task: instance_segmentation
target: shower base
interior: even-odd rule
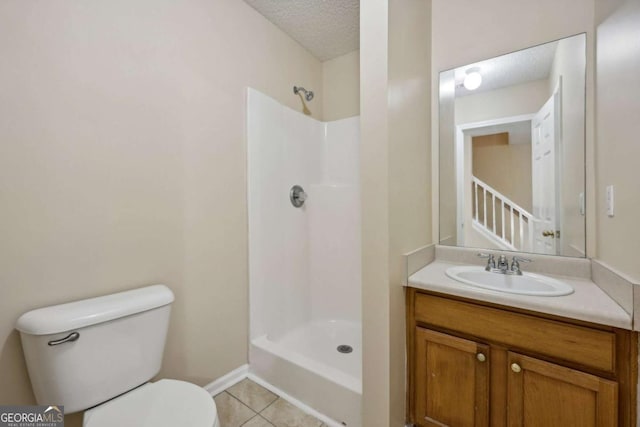
[[[252,340],[250,351],[250,372],[312,408],[336,421],[338,426],[361,427],[362,366],[361,339],[361,323],[340,320],[330,321],[313,321],[300,326],[273,340],[267,334]],[[351,346],[351,352],[338,352],[338,346]]]

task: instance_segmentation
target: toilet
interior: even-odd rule
[[[64,405],[65,414],[83,411],[83,427],[220,427],[215,404],[209,392],[189,382],[167,379],[149,382],[160,370],[169,322],[171,305],[174,300],[173,292],[165,285],[154,285],[124,292],[37,309],[23,314],[16,323],[16,328],[20,333],[25,358],[33,390],[39,405]]]

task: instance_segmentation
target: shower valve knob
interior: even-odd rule
[[[294,207],[299,208],[303,206],[307,198],[307,194],[302,187],[298,185],[294,185],[291,189],[289,194],[291,203]]]

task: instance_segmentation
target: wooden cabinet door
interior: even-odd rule
[[[417,327],[415,347],[415,424],[424,427],[481,427],[488,426],[489,409],[489,347],[472,341]]]
[[[507,418],[509,427],[529,426],[534,427],[613,427],[618,425],[617,409],[618,405],[618,383],[589,374],[511,352],[508,355],[508,369]]]

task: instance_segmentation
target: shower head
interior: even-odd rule
[[[298,95],[300,97],[303,108],[303,113],[306,115],[311,115],[311,112],[307,107],[305,103],[305,98],[308,102],[312,100],[314,96],[314,94],[312,91],[308,91],[302,87],[293,86],[293,90],[294,94]],[[303,94],[304,92],[304,96],[303,98]]]
[[[299,94],[300,92],[304,93],[304,98],[307,100],[305,101],[310,101],[313,99],[314,95],[313,91],[307,91],[305,88],[301,87],[294,86],[293,89],[294,94]]]

